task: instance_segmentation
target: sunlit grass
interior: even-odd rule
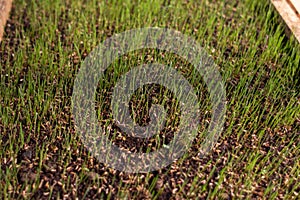
[[[300,48],[294,37],[286,37],[285,27],[277,13],[268,1],[250,0],[238,3],[231,1],[160,2],[117,1],[103,2],[94,0],[90,1],[26,1],[16,0],[10,20],[6,29],[6,34],[0,48],[1,63],[0,96],[0,139],[0,197],[9,199],[22,197],[33,198],[61,198],[65,197],[98,198],[143,198],[166,199],[171,197],[180,199],[207,198],[261,198],[274,199],[278,198],[295,199],[299,194],[300,96],[299,90]],[[201,110],[205,118],[201,123],[198,136],[188,153],[170,166],[157,172],[141,174],[128,174],[111,169],[96,161],[84,147],[75,131],[71,110],[71,98],[74,81],[83,60],[97,45],[113,34],[140,27],[165,27],[177,30],[196,39],[214,59],[226,85],[227,101],[227,109],[225,126],[216,146],[210,155],[201,160],[197,155],[203,137],[202,132],[209,122],[210,112],[205,86],[200,78],[191,83],[200,91],[198,97],[201,102]],[[108,104],[102,102],[109,100],[110,89],[121,75],[129,68],[152,59],[165,64],[173,63],[174,67],[186,76],[190,78],[191,66],[172,55],[150,51],[132,52],[122,61],[116,61],[111,67],[113,74],[108,69],[107,76],[111,81],[100,81],[98,91],[108,91],[98,94],[96,104],[99,122],[109,128],[113,128]],[[177,101],[167,100],[161,97],[169,95],[163,92],[155,101],[162,102],[174,107]],[[127,136],[114,129],[111,133],[117,141]],[[137,109],[143,107],[144,99],[136,97]],[[142,118],[147,112],[146,108],[140,114]],[[157,146],[149,146],[154,149],[161,145],[158,141]],[[136,93],[143,96],[143,89]]]

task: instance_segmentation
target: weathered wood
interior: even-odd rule
[[[11,11],[12,0],[0,0],[0,41],[2,40],[3,32],[4,32],[4,28],[6,24],[7,18],[8,20],[10,9]]]
[[[298,0],[290,0],[291,3],[295,8],[298,13],[299,15],[300,13],[300,1]]]
[[[274,5],[284,20],[299,42],[300,42],[300,0],[272,0],[273,5]]]

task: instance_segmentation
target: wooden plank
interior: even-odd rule
[[[295,8],[298,14],[300,14],[300,0],[290,0],[291,3]]]
[[[3,32],[4,32],[4,28],[6,24],[7,18],[8,20],[10,9],[11,11],[12,0],[0,0],[0,41],[2,40]]]
[[[276,8],[286,23],[297,39],[300,43],[300,1],[298,0],[271,0],[273,4]]]

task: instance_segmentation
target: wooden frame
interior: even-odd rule
[[[300,42],[300,0],[271,0],[273,4],[276,8],[284,20],[299,42]]]
[[[8,20],[10,9],[11,11],[12,0],[0,0],[0,41],[2,40],[3,32],[4,32],[4,28],[6,24],[7,18]]]

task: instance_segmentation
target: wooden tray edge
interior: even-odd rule
[[[271,0],[271,1],[282,17],[288,26],[291,31],[292,31],[296,38],[299,42],[300,44],[300,16],[299,12],[293,4],[293,1],[287,0]]]

